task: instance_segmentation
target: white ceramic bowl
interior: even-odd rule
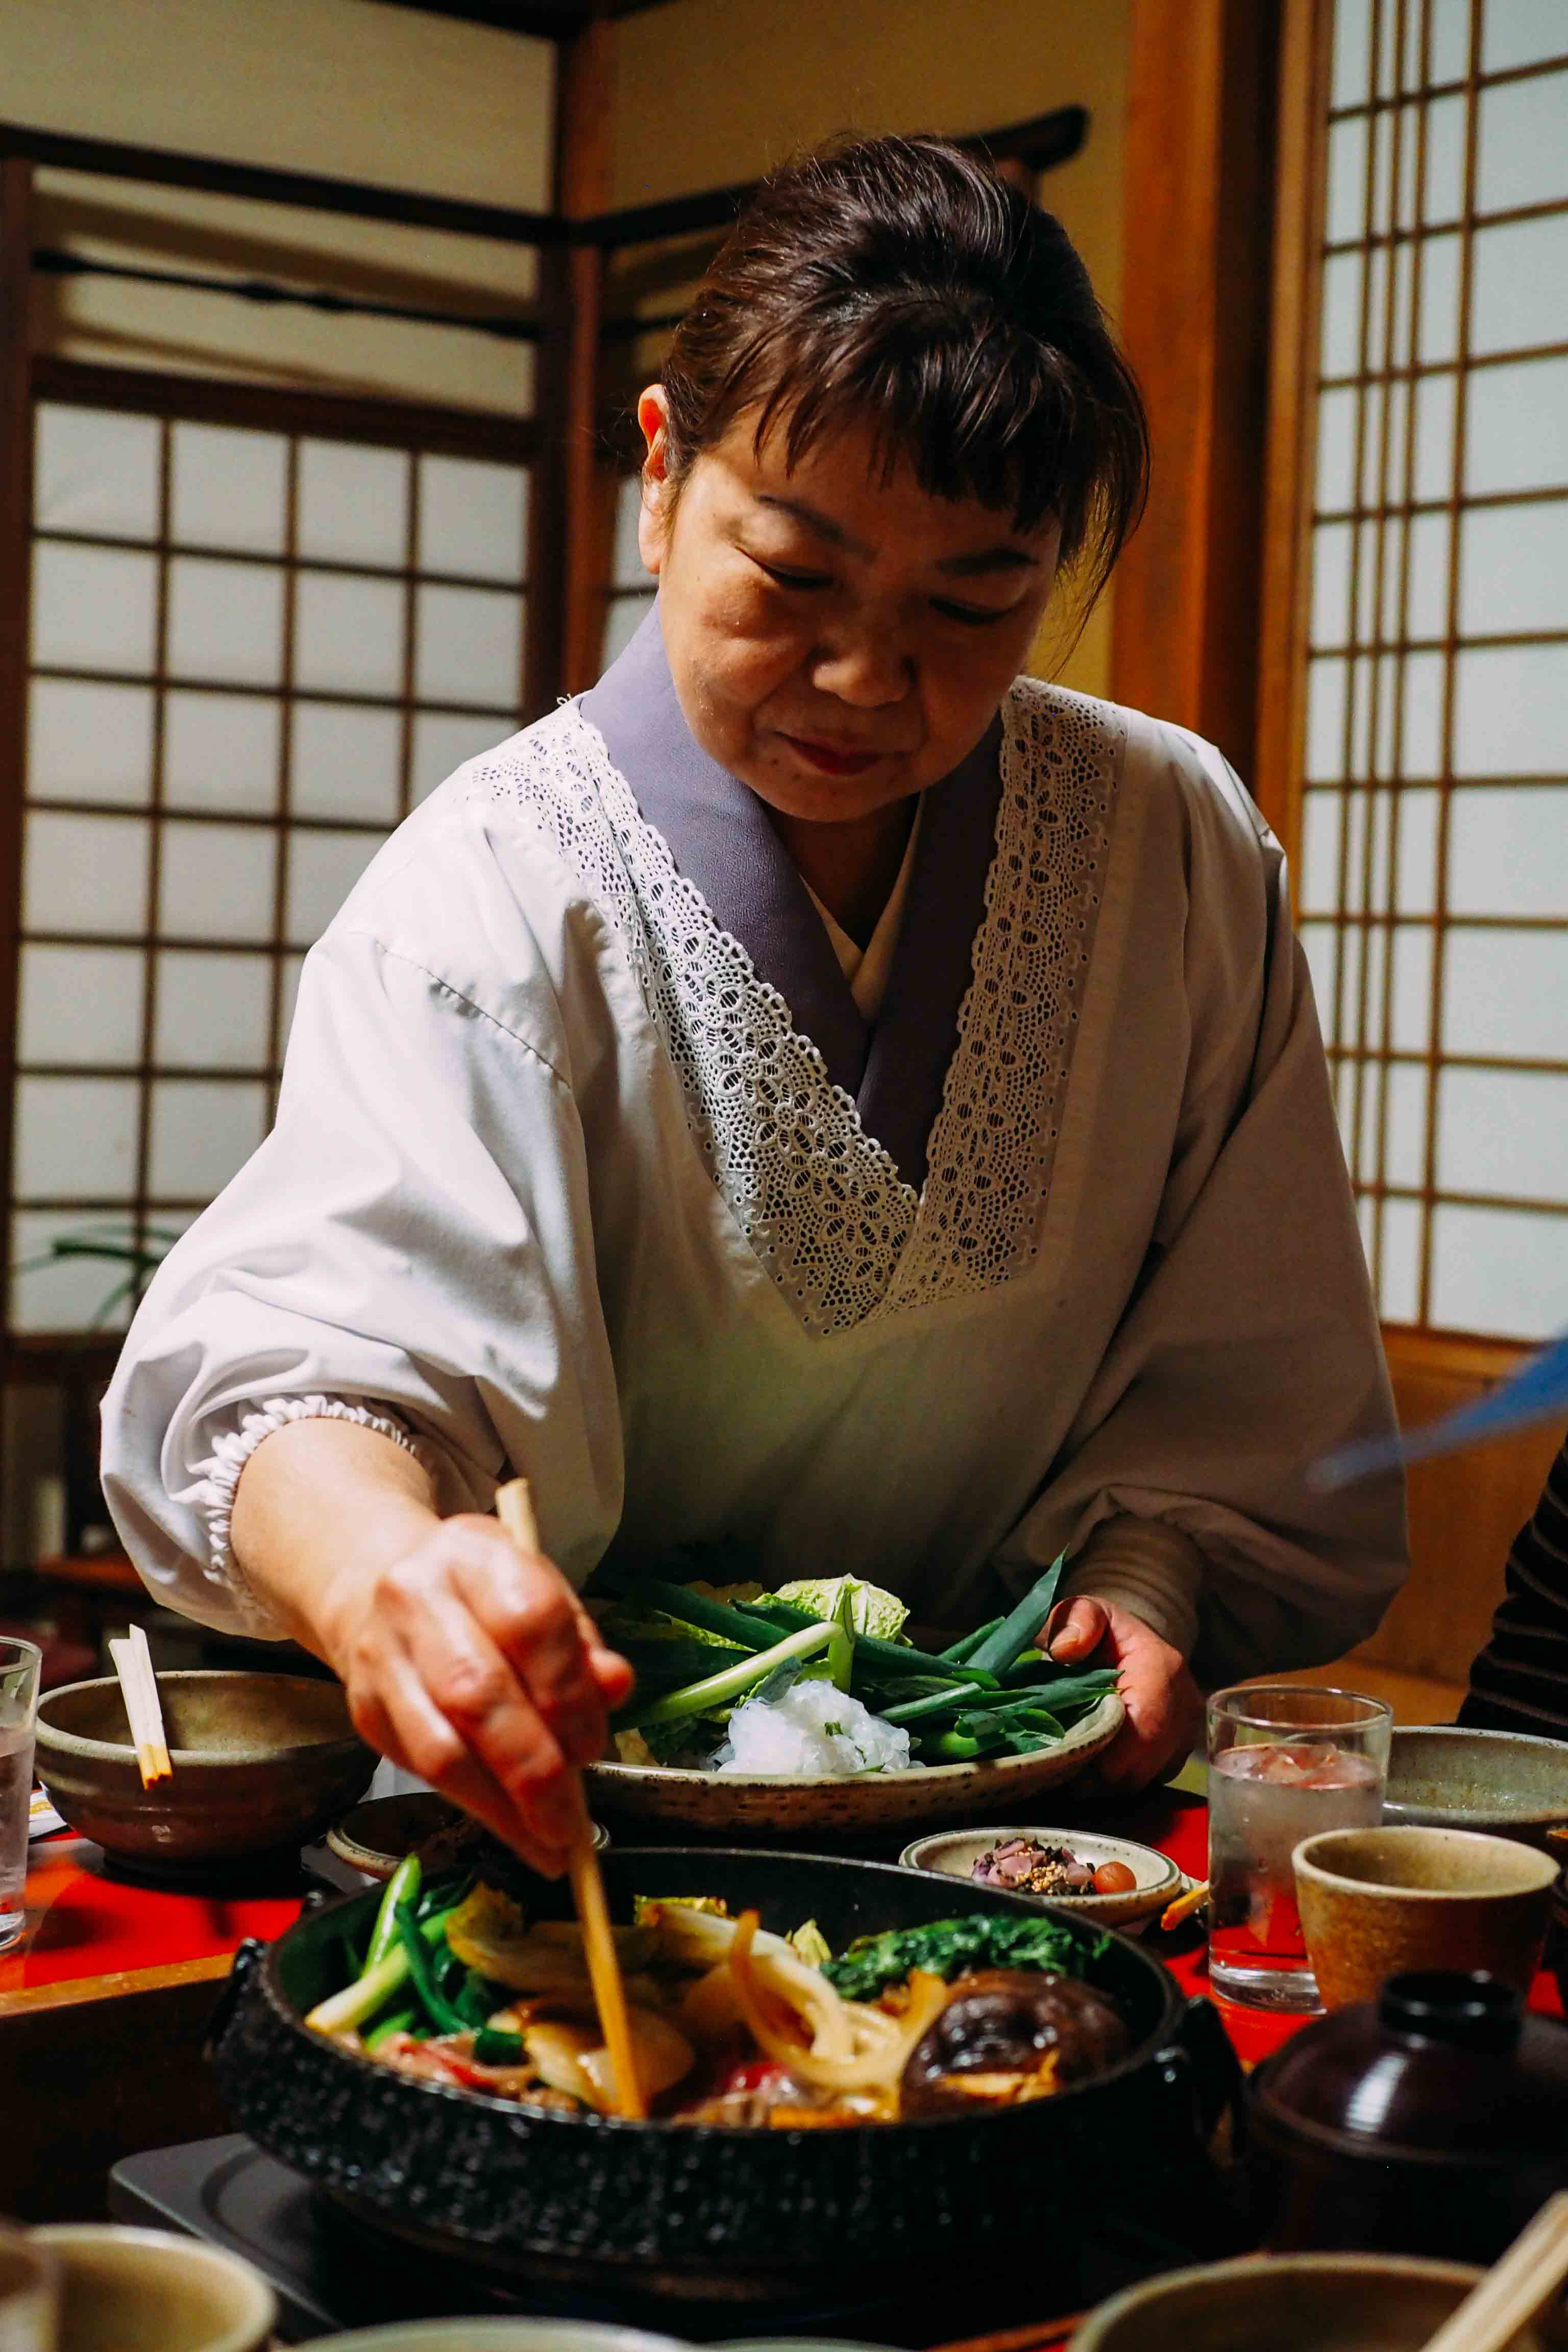
[[[317,2342],[316,2352],[689,2352],[679,2340],[626,2328],[560,2320],[489,2316],[474,2318],[441,2318],[395,2322],[331,2336]]]
[[[271,2341],[278,2309],[273,2291],[261,2273],[238,2257],[170,2231],[97,2223],[67,2223],[39,2229],[31,2235],[58,2263],[63,2289],[58,2352],[261,2352]]]
[[[1093,1832],[1013,1823],[996,1827],[940,1832],[916,1840],[904,1849],[900,1858],[903,1866],[933,1872],[972,1883],[973,1865],[994,1845],[1011,1837],[1026,1837],[1045,1845],[1063,1845],[1091,1868],[1109,1861],[1123,1862],[1134,1872],[1137,1886],[1119,1894],[1034,1895],[1016,1888],[1027,1900],[1069,1910],[1105,1927],[1137,1932],[1180,1894],[1184,1884],[1182,1872],[1169,1857],[1144,1844]]]

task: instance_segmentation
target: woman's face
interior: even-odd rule
[[[653,386],[638,404],[647,445],[640,533],[642,558],[658,577],[664,642],[684,717],[701,748],[777,811],[795,819],[836,824],[863,817],[940,780],[977,743],[1023,663],[1052,587],[1059,535],[1054,521],[1022,534],[1008,515],[972,500],[952,501],[925,493],[902,462],[884,484],[866,427],[822,442],[787,471],[781,430],[753,449],[754,419],[744,416],[689,467],[669,513],[664,392]]]

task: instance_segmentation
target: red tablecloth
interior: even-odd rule
[[[300,1908],[299,1895],[225,1897],[158,1890],[124,1882],[106,1873],[100,1847],[67,1832],[38,1841],[31,1847],[26,1896],[28,1926],[20,1943],[0,1957],[0,1996],[23,1990],[213,1958],[233,1951],[246,1937],[274,1937],[294,1920]]]
[[[271,1939],[293,1921],[300,1905],[292,1895],[222,1897],[161,1891],[123,1883],[105,1872],[100,1849],[68,1833],[40,1841],[33,1846],[27,1885],[28,1931],[20,1945],[0,1958],[0,1992],[219,1956],[250,1936]],[[1165,1790],[1145,1798],[1115,1824],[1119,1832],[1159,1847],[1194,1879],[1206,1875],[1206,1808],[1198,1797]],[[1222,2000],[1216,2003],[1242,2060],[1252,2063],[1277,2049],[1305,2020],[1243,2009]],[[1172,1939],[1154,1935],[1151,1944],[1189,1992],[1208,1992],[1206,1948],[1201,1930],[1192,1927]],[[1531,2007],[1560,2017],[1563,2012],[1554,1982],[1542,1972],[1532,1993]]]

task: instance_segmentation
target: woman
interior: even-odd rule
[[[152,1588],[205,1621],[298,1638],[342,1675],[360,1729],[547,1868],[559,1868],[569,1820],[563,1766],[595,1757],[629,1680],[575,1596],[613,1538],[632,1555],[723,1534],[752,1540],[773,1571],[868,1570],[934,1624],[977,1622],[1066,1547],[1072,1559],[1053,1652],[1117,1663],[1130,1720],[1109,1771],[1137,1785],[1187,1749],[1200,1681],[1332,1656],[1374,1624],[1404,1568],[1399,1489],[1316,1496],[1300,1473],[1319,1451],[1387,1424],[1388,1395],[1303,962],[1288,924],[1279,849],[1218,753],[1168,726],[1016,677],[1061,573],[1094,593],[1137,516],[1147,454],[1138,395],[1059,225],[942,142],[887,139],[806,163],[762,192],[714,264],[639,415],[647,441],[641,549],[660,586],[654,615],[597,688],[457,773],[387,845],[307,963],[274,1134],[162,1267],[132,1330],[107,1410],[106,1491]],[[509,1470],[530,1476],[549,1558],[520,1558],[484,1515]]]

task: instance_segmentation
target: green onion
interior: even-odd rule
[[[407,2032],[419,2022],[420,2011],[413,2005],[405,2005],[392,2011],[363,2038],[363,2046],[367,2053],[374,2054],[387,2040],[399,2033]]]
[[[458,2033],[468,2030],[466,2019],[440,1994],[424,1932],[410,1906],[402,1906],[395,1910],[395,1926],[415,1990],[431,2021],[441,2033]]]
[[[814,1655],[827,1648],[836,1630],[832,1623],[811,1618],[805,1627],[738,1666],[731,1666],[616,1717],[617,1727],[624,1728],[670,1723],[706,1714],[718,1706],[740,1698],[789,1661]]]
[[[484,2027],[477,2032],[472,2054],[477,2063],[495,2066],[516,2065],[522,2063],[525,2055],[523,2038],[518,2033]]]
[[[1038,1633],[1051,1613],[1066,1556],[1064,1552],[1046,1570],[1006,1618],[979,1645],[967,1662],[969,1672],[984,1671],[995,1676],[1013,1664]]]
[[[984,1641],[998,1630],[1005,1621],[998,1615],[950,1645],[940,1654],[943,1661],[952,1664],[966,1664]]]
[[[856,1646],[856,1636],[852,1611],[852,1596],[846,1588],[834,1620],[827,1647],[827,1659],[830,1680],[840,1692],[848,1693],[851,1685]]]
[[[943,1689],[881,1710],[883,1720],[896,1723],[907,1723],[927,1716],[963,1707],[970,1699],[987,1696],[994,1685],[966,1680],[958,1682]]]
[[[358,1972],[363,1977],[382,1961],[396,1944],[395,1912],[400,1905],[417,1902],[423,1872],[417,1854],[412,1853],[402,1861],[386,1885],[369,1943],[364,1969]]]
[[[401,1940],[374,1969],[311,2010],[303,2021],[310,2029],[330,2034],[353,2030],[371,2019],[409,1978],[409,1961]],[[444,1937],[447,1914],[442,1912],[420,1923],[417,1932],[426,1942],[434,1943]]]
[[[627,1601],[642,1604],[686,1624],[698,1626],[751,1653],[771,1644],[775,1628],[760,1616],[661,1580],[628,1577],[620,1584],[619,1591]]]

